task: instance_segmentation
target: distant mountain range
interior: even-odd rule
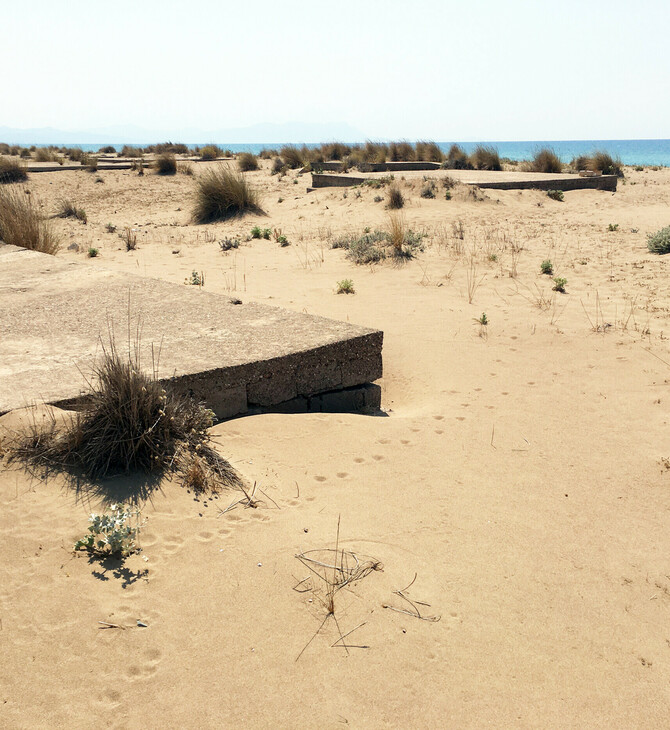
[[[263,123],[230,129],[208,130],[189,128],[162,130],[153,130],[131,125],[117,125],[99,128],[79,130],[63,130],[50,127],[23,129],[0,126],[0,141],[10,144],[31,145],[55,144],[59,145],[76,144],[148,144],[166,141],[200,144],[212,142],[222,144],[267,143],[271,144],[286,143],[316,143],[329,141],[360,142],[368,138],[364,132],[346,123],[314,123],[289,122],[285,123]]]

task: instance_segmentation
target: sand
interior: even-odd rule
[[[142,551],[117,567],[71,552],[102,500],[94,494],[73,492],[59,476],[42,482],[4,464],[0,477],[0,727],[90,728],[227,727],[633,727],[666,725],[670,690],[670,615],[668,411],[670,304],[666,259],[647,252],[645,235],[669,224],[670,170],[629,170],[617,193],[573,190],[560,204],[538,191],[488,191],[477,199],[460,187],[450,200],[420,198],[421,181],[399,181],[409,202],[403,212],[408,227],[427,232],[425,252],[404,265],[355,266],[329,244],[335,236],[388,225],[380,191],[329,189],[306,193],[307,176],[270,177],[267,168],[247,176],[263,189],[266,214],[203,227],[188,224],[193,178],[117,172],[63,172],[32,175],[29,186],[50,212],[62,196],[85,208],[90,222],[55,221],[66,237],[62,257],[182,283],[194,270],[205,274],[205,289],[384,329],[383,418],[349,414],[259,415],[221,423],[213,429],[217,444],[245,478],[267,492],[262,505],[220,513],[240,496],[229,492],[204,500],[167,481],[143,506]],[[338,626],[356,648],[338,648],[339,630],[327,613],[313,592],[293,590],[310,572],[294,557],[298,552],[335,547],[339,519],[339,547],[378,559],[384,566],[334,597]],[[284,248],[265,240],[243,241],[238,250],[223,254],[217,242],[232,235],[246,238],[253,224],[282,230],[292,244]],[[567,283],[565,294],[556,293],[539,265],[547,257]],[[407,592],[430,622],[383,606],[413,610],[396,592],[415,580]],[[138,230],[138,251],[127,252],[118,234],[126,225]],[[355,295],[335,295],[336,281],[353,278]],[[20,414],[10,412],[1,423],[15,428]],[[451,227],[462,220],[466,238],[455,238]],[[98,247],[101,256],[86,260],[88,247]],[[100,620],[128,628],[101,628]]]

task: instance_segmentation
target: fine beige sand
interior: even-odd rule
[[[265,213],[204,227],[188,224],[194,178],[120,172],[64,172],[33,174],[28,185],[49,213],[64,196],[86,210],[89,222],[54,221],[66,239],[60,257],[182,283],[195,271],[204,273],[206,290],[380,328],[384,331],[383,417],[343,414],[261,415],[228,421],[212,429],[222,454],[269,495],[263,506],[221,513],[238,494],[200,500],[168,481],[143,506],[142,552],[115,569],[71,551],[101,499],[70,490],[58,476],[43,482],[0,463],[0,727],[13,728],[199,728],[666,727],[670,693],[670,447],[667,437],[670,372],[670,297],[667,259],[648,253],[645,235],[670,223],[670,170],[628,170],[617,192],[568,191],[562,204],[537,191],[483,191],[476,196],[459,186],[450,201],[421,199],[422,176],[398,180],[408,201],[403,214],[408,227],[427,232],[425,251],[405,265],[356,266],[329,245],[336,236],[389,225],[381,189],[305,191],[309,176],[270,177],[268,167],[247,177],[263,190]],[[314,636],[328,614],[313,592],[293,590],[310,572],[294,556],[301,551],[334,548],[340,520],[339,546],[380,561],[384,566],[335,596],[335,616]],[[217,242],[227,236],[245,239],[255,224],[283,231],[291,246],[255,239],[223,254]],[[565,294],[556,293],[539,266],[547,258],[567,281]],[[126,226],[137,229],[139,250],[128,253],[118,233]],[[406,593],[431,622],[393,609],[413,610],[396,592],[415,580]],[[352,278],[356,294],[335,295],[336,281]],[[17,428],[25,414],[14,412],[0,419],[6,429]],[[339,628],[348,643],[367,648],[334,648]],[[101,628],[100,620],[125,626],[126,630]],[[99,248],[100,257],[87,259],[88,247]],[[453,234],[460,220],[465,239]],[[475,322],[485,311],[489,325]]]

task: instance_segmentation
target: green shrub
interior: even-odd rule
[[[354,294],[355,292],[353,280],[349,279],[343,279],[337,283],[337,294]]]
[[[251,238],[254,239],[260,239],[262,234],[262,229],[258,226],[254,226],[251,230]]]
[[[547,196],[552,199],[559,202],[564,202],[564,195],[563,191],[559,190],[547,190]]]
[[[548,173],[562,173],[562,164],[559,158],[554,151],[548,148],[543,148],[535,152],[531,165],[531,170],[535,172]]]
[[[100,254],[98,249],[94,247],[90,247],[88,250],[87,256],[92,258],[96,257]]]
[[[157,174],[162,175],[175,175],[177,172],[177,161],[175,155],[169,152],[164,152],[157,156],[154,163]]]
[[[670,253],[670,226],[666,226],[653,234],[648,235],[647,240],[647,245],[650,252],[657,254],[665,254]]]
[[[608,231],[611,232],[617,231],[619,228],[619,224],[610,223],[609,225],[608,223]]]
[[[89,519],[90,525],[87,535],[75,543],[74,550],[84,549],[91,553],[100,557],[112,556],[118,559],[122,559],[139,550],[138,539],[141,527],[139,509],[126,508],[124,505],[112,504],[110,508],[111,514],[98,515],[92,512]],[[136,526],[131,525],[133,520]]]
[[[241,173],[232,171],[226,165],[222,164],[207,171],[196,179],[195,204],[192,215],[194,222],[199,223],[205,223],[220,220],[224,220],[250,212],[261,212],[260,203],[260,196],[257,190],[249,185]]]
[[[486,170],[499,171],[502,169],[499,155],[496,149],[492,146],[478,145],[473,152],[470,157],[471,164],[478,170]]]
[[[116,150],[114,146],[109,145],[101,147],[98,151],[99,153],[106,154],[116,154]]]
[[[284,163],[280,157],[275,157],[272,164],[271,171],[272,175],[285,173],[288,168]]]
[[[553,275],[553,265],[550,259],[546,259],[541,264],[541,273],[545,275]]]
[[[60,241],[51,224],[42,214],[38,205],[34,200],[34,196],[25,193],[29,192],[16,186],[0,187],[0,239],[8,244],[49,254],[55,254],[59,249]]]
[[[26,167],[18,161],[2,157],[0,160],[0,184],[5,183],[13,183],[26,181],[28,177]]]
[[[403,195],[399,188],[396,184],[392,184],[388,190],[388,200],[387,207],[390,209],[400,209],[405,205],[405,200]]]
[[[242,152],[238,157],[238,165],[241,172],[254,171],[259,169],[258,161],[255,155],[247,152]]]
[[[558,292],[565,293],[565,287],[567,284],[567,279],[560,277],[554,277],[553,279],[554,283],[553,290]]]

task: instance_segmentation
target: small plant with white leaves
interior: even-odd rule
[[[99,515],[94,513],[90,515],[89,520],[90,524],[88,534],[75,543],[74,550],[84,549],[91,553],[104,557],[108,555],[119,558],[124,558],[135,552],[139,552],[138,540],[141,526],[139,509],[130,509],[121,504],[113,504],[110,509],[112,513]],[[136,526],[131,526],[134,520]]]

